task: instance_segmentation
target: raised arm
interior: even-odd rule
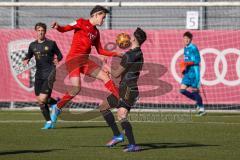
[[[80,20],[76,20],[78,21],[75,21],[65,26],[60,26],[57,22],[53,22],[52,27],[53,28],[59,31],[60,32],[65,32],[80,28],[78,23],[79,23]]]

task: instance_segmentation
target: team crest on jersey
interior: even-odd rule
[[[92,34],[93,33],[89,33],[88,36],[91,42],[94,43],[95,39],[96,39],[96,35]]]
[[[44,50],[47,51],[49,50],[49,47],[47,46],[45,46]]]
[[[19,86],[28,91],[32,91],[34,86],[34,84],[35,78],[34,80],[36,69],[36,63],[34,58],[33,58],[29,61],[28,65],[24,66],[22,61],[25,57],[28,51],[29,44],[34,40],[32,39],[21,39],[23,40],[18,40],[9,42],[8,47],[8,55],[9,63],[11,68],[11,72],[15,80],[19,85]]]

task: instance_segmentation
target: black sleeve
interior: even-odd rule
[[[120,64],[122,67],[127,68],[129,63],[129,56],[128,58],[127,54],[123,54],[125,55],[123,56],[121,61]]]
[[[24,60],[28,60],[26,59],[30,60],[33,56],[34,53],[32,49],[32,43],[29,45],[28,52],[25,57]]]
[[[62,54],[57,45],[55,41],[54,44],[54,49],[53,50],[55,55],[56,53],[58,61],[61,61],[63,57]]]

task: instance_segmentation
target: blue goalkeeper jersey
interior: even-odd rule
[[[197,66],[197,65],[199,66],[201,60],[200,58],[200,54],[198,49],[195,44],[190,43],[189,45],[184,48],[184,61],[187,62],[194,62],[195,65]]]
[[[191,43],[189,45],[184,48],[184,62],[194,62],[194,65],[189,66],[186,68],[182,83],[186,85],[191,86],[194,88],[199,88],[200,84],[200,67],[199,65],[201,61],[200,54],[198,49],[197,46]]]

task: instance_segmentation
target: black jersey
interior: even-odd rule
[[[62,54],[59,49],[55,41],[49,40],[50,39],[45,39],[45,41],[41,43],[40,44],[37,40],[31,43],[29,47],[28,52],[25,58],[26,59],[30,59],[34,56],[35,56],[36,64],[36,71],[35,78],[38,79],[47,79],[49,75],[55,68],[55,66],[53,62],[54,58],[54,55],[57,55],[58,62],[59,61],[63,58]]]
[[[121,79],[120,86],[123,85],[125,85],[131,88],[133,87],[137,87],[137,82],[139,78],[140,72],[142,69],[144,61],[143,54],[140,48],[141,47],[137,47],[133,49],[132,49],[125,53],[121,61],[120,65],[125,68],[124,72],[121,75]]]
[[[137,48],[132,49],[125,53],[120,63],[121,66],[125,68],[125,69],[121,75],[121,80],[119,86],[119,93],[120,99],[117,99],[112,93],[111,95],[107,97],[107,99],[109,106],[113,108],[114,107],[118,108],[121,107],[125,108],[130,111],[131,107],[135,104],[138,98],[139,94],[137,83],[138,80],[140,75],[140,72],[142,69],[144,61],[143,55],[141,50],[140,47],[135,47]]]

